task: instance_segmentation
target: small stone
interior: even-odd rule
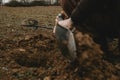
[[[120,64],[116,64],[115,67],[120,70]]]
[[[74,72],[77,72],[78,70],[78,68],[75,68]]]
[[[43,80],[39,78],[38,80]]]
[[[30,38],[31,37],[27,35],[26,37],[25,35],[25,40],[29,40]]]
[[[67,76],[63,76],[64,79],[67,79]]]
[[[19,70],[17,69],[16,69],[11,70],[15,73]]]
[[[16,30],[13,29],[10,31],[14,32]]]
[[[6,67],[2,67],[2,69],[7,71],[9,69]]]
[[[44,80],[51,80],[51,78],[52,77],[48,76],[43,79]]]
[[[21,48],[19,48],[19,51],[23,52],[27,51],[25,49]]]
[[[11,27],[12,25],[11,24],[7,24],[7,27]]]

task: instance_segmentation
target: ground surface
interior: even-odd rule
[[[82,39],[77,41],[84,45],[88,45],[87,47],[79,45],[77,45],[82,54],[79,55],[80,59],[79,64],[80,62],[80,66],[74,67],[70,65],[66,58],[62,56],[60,52],[56,43],[55,37],[53,36],[52,31],[51,29],[41,28],[40,27],[36,30],[35,28],[31,27],[25,27],[21,26],[22,19],[23,20],[27,18],[33,18],[37,20],[38,20],[40,26],[46,26],[52,28],[53,29],[55,16],[61,11],[61,7],[53,7],[47,6],[49,7],[25,7],[17,8],[19,7],[14,8],[6,7],[0,7],[0,80],[120,80],[120,68],[115,66],[113,63],[103,59],[101,56],[102,56],[100,49],[99,51],[99,46],[90,40],[88,39],[90,39],[87,35],[83,36],[81,35],[83,34],[79,33],[82,37]],[[76,38],[80,37],[76,35]]]

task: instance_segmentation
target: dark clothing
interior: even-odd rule
[[[100,32],[100,34],[107,35],[111,34],[112,35],[117,32],[119,26],[119,22],[118,22],[120,18],[117,3],[120,1],[114,0],[80,0],[78,4],[74,10],[71,15],[71,18],[74,24],[81,25],[85,24],[95,29],[95,31]]]
[[[118,0],[61,0],[61,4],[64,10],[67,14],[70,18],[71,17],[72,20],[75,25],[81,25],[85,24],[86,25],[91,27],[89,28],[93,28],[96,30],[94,31],[101,32],[102,30],[102,33],[105,32],[109,34],[109,33],[118,32],[114,30],[118,30],[119,22],[118,22],[120,18],[119,13],[120,15],[119,8],[120,10],[119,5],[120,1]]]
[[[103,45],[103,47],[105,47],[104,45],[107,45],[106,38],[108,38],[119,37],[120,40],[120,28],[119,29],[120,23],[120,0],[76,0],[73,2],[77,1],[76,2],[73,6],[71,2],[74,0],[63,0],[61,1],[67,2],[69,3],[62,3],[65,4],[61,6],[63,6],[63,8],[68,15],[72,20],[75,25],[80,25],[77,27],[76,28],[80,30],[81,28],[81,27],[87,31],[91,32],[91,33],[96,35],[96,34],[98,35],[97,40],[95,37],[95,41]]]
[[[63,9],[67,15],[69,17],[70,17],[72,12],[75,8],[80,0],[59,0],[61,1],[61,5]]]

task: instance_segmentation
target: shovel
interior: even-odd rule
[[[70,29],[63,27],[58,24],[56,24],[55,28],[54,26],[54,31],[57,41],[59,47],[61,51],[61,52],[63,55],[64,56],[70,60],[75,60],[76,58],[77,53],[76,52],[76,46],[73,33]],[[62,16],[60,13],[58,16],[58,21],[63,20],[62,17]]]

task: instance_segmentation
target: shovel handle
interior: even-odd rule
[[[60,12],[58,15],[58,21],[59,21],[63,20],[63,16]]]

